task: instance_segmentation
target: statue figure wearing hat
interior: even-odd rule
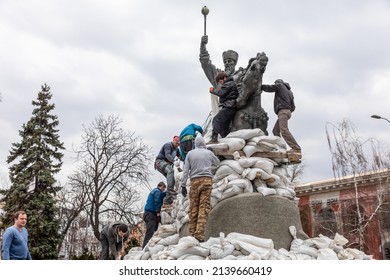
[[[268,116],[261,105],[261,93],[262,77],[267,65],[268,58],[264,52],[258,53],[255,57],[250,59],[246,68],[240,68],[236,71],[236,67],[239,56],[237,52],[233,50],[227,50],[222,53],[222,57],[224,66],[224,70],[218,69],[212,62],[209,54],[206,48],[208,41],[208,35],[203,35],[201,39],[200,50],[200,54],[199,58],[203,71],[213,87],[217,89],[221,86],[215,82],[216,75],[222,71],[226,72],[228,76],[232,76],[237,86],[239,93],[237,100],[237,111],[231,124],[231,131],[246,129],[260,128],[268,136],[267,127]],[[212,95],[212,117],[218,113],[218,97]]]

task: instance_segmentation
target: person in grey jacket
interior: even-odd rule
[[[210,203],[210,199],[212,187],[212,167],[216,167],[220,162],[213,152],[207,149],[205,141],[202,136],[198,135],[195,139],[195,148],[188,153],[185,161],[182,182],[182,194],[185,198],[187,194],[187,190],[186,186],[188,178],[190,178],[190,190],[189,197],[190,201],[189,214],[189,234],[200,241],[204,241],[205,235],[205,227],[209,213],[211,209]]]
[[[274,136],[282,136],[285,141],[292,148],[291,152],[297,153],[301,154],[301,148],[289,130],[288,125],[288,121],[291,117],[292,113],[295,109],[294,97],[292,92],[289,83],[285,82],[281,79],[276,79],[273,85],[267,85],[263,84],[260,88],[266,92],[275,92],[274,101],[274,111],[278,118],[274,126],[273,131]]]
[[[109,260],[111,259],[120,260],[121,256],[121,251],[125,242],[128,238],[130,233],[128,226],[120,221],[114,221],[104,227],[103,228],[100,234],[101,249],[100,258],[102,260]]]

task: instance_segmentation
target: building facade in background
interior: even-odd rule
[[[374,259],[390,260],[390,169],[367,173],[360,175],[352,176],[300,185],[295,188],[296,193],[299,198],[299,208],[303,230],[311,237],[315,237],[321,234],[333,238],[336,233],[340,234],[350,241],[345,247],[355,248],[373,256]]]

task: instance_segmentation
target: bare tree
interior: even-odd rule
[[[120,126],[121,120],[116,116],[110,116],[106,118],[100,115],[94,121],[89,127],[82,126],[84,132],[80,149],[76,150],[77,156],[79,163],[77,170],[72,173],[69,177],[69,184],[72,190],[77,193],[84,194],[85,198],[84,208],[87,213],[89,220],[96,238],[99,238],[99,225],[110,219],[121,219],[126,221],[131,224],[135,224],[139,210],[136,203],[139,198],[139,193],[141,186],[148,186],[148,181],[150,174],[148,167],[151,161],[150,150],[142,141],[140,137],[136,137],[133,132],[123,130]]]
[[[295,164],[288,166],[289,173],[291,174],[291,182],[295,183],[299,183],[302,176],[304,172],[305,166],[306,168],[305,163],[302,162],[298,164]]]
[[[71,188],[66,185],[61,188],[57,195],[59,211],[59,215],[61,223],[60,225],[61,231],[61,240],[62,238],[61,245],[73,223],[85,209],[87,202],[87,197],[86,193],[78,192],[78,188]]]
[[[358,177],[369,172],[387,169],[390,167],[389,154],[385,152],[383,148],[377,140],[372,138],[362,141],[355,133],[355,127],[348,119],[344,119],[338,126],[328,123],[326,127],[326,133],[328,144],[332,157],[332,166],[335,179],[348,175],[352,175],[353,187],[353,202],[346,211],[349,218],[345,225],[348,230],[348,235],[358,235],[359,250],[363,251],[365,244],[365,237],[366,229],[378,213],[385,202],[386,188],[388,191],[389,187],[388,181],[384,186],[379,187],[375,206],[370,215],[364,209],[362,201],[370,195],[358,188]]]

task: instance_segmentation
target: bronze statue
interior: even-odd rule
[[[239,91],[239,96],[237,99],[237,111],[231,125],[231,131],[246,129],[260,128],[268,136],[267,128],[268,116],[261,105],[261,92],[262,78],[268,62],[268,58],[264,52],[258,53],[256,57],[250,59],[247,68],[239,68],[236,72],[236,67],[239,55],[236,51],[230,50],[226,50],[222,55],[225,71],[229,76],[232,75]],[[210,59],[210,56],[206,48],[208,41],[208,36],[205,29],[204,34],[201,39],[199,60],[206,76],[214,88],[218,88],[219,85],[215,82],[215,78],[218,73],[223,71],[215,66]],[[212,96],[212,115],[215,116],[218,111],[218,100],[216,96]],[[206,29],[206,16],[209,11],[207,8],[207,14],[204,14],[205,6],[202,11],[205,17],[205,27]]]

